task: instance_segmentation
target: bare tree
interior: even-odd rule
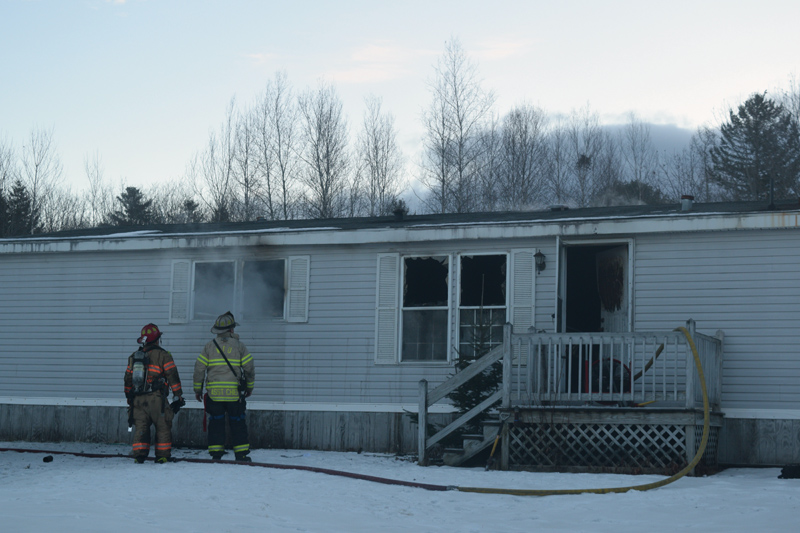
[[[277,72],[274,79],[270,81],[255,108],[254,128],[259,155],[259,173],[263,182],[265,214],[271,220],[286,220],[294,218],[295,200],[298,179],[297,175],[298,111],[285,73]]]
[[[9,233],[11,224],[9,202],[9,195],[12,184],[16,182],[19,178],[15,151],[11,142],[3,138],[0,141],[0,237],[4,237]]]
[[[302,180],[307,189],[305,196],[306,208],[309,215],[314,218],[331,218],[340,216],[345,212],[347,201],[345,197],[348,185],[349,162],[347,148],[347,125],[342,110],[342,103],[333,87],[321,82],[317,89],[305,92],[299,98],[299,106],[301,118],[300,128],[303,146],[300,157],[305,167],[302,175]]]
[[[422,115],[426,131],[423,156],[421,181],[430,191],[433,197],[427,204],[439,212],[468,212],[474,209],[478,197],[476,185],[479,177],[480,133],[495,101],[494,93],[483,90],[477,75],[477,67],[467,57],[459,41],[454,39],[445,44],[445,51],[435,67],[435,80],[429,84],[433,96],[430,108]]]
[[[98,151],[91,155],[84,156],[84,169],[88,183],[88,187],[85,193],[85,202],[87,206],[86,222],[91,226],[96,226],[102,223],[105,215],[113,210],[115,199],[110,185],[105,182],[104,169],[101,158]]]
[[[543,111],[530,105],[521,105],[511,110],[503,119],[502,140],[503,171],[500,176],[501,207],[505,209],[529,209],[546,197],[543,185],[546,150],[544,135],[545,119]]]
[[[41,213],[44,218],[48,215],[44,212],[48,209],[48,202],[52,197],[55,188],[61,181],[63,174],[63,168],[55,146],[52,130],[35,129],[30,132],[27,143],[22,147],[22,178],[31,199],[31,211]],[[34,229],[33,217],[30,218],[29,233],[33,233]]]
[[[663,189],[668,198],[675,199],[679,198],[683,195],[692,195],[700,201],[702,196],[702,162],[697,152],[690,147],[679,150],[675,150],[672,154],[666,155],[660,159],[660,181],[663,185]]]
[[[621,150],[623,166],[623,181],[635,184],[638,190],[638,200],[642,203],[645,186],[657,187],[656,178],[658,167],[658,153],[651,140],[649,125],[640,120],[632,111],[628,116],[628,122],[620,134],[619,139]]]
[[[800,124],[800,79],[795,75],[791,75],[789,82],[789,90],[783,91],[779,101],[794,119],[796,123]]]
[[[4,194],[15,180],[19,178],[19,172],[15,150],[11,142],[5,139],[0,139],[0,193]]]
[[[712,178],[713,172],[713,162],[711,154],[711,150],[716,146],[717,140],[718,132],[708,127],[700,127],[693,136],[690,144],[690,148],[700,164],[700,174],[701,194],[697,196],[698,200],[709,202],[714,201],[718,201],[722,199],[722,192],[714,183]]]
[[[478,165],[478,198],[476,204],[476,210],[489,212],[499,209],[504,203],[502,197],[502,178],[505,171],[503,156],[502,138],[503,134],[499,118],[492,113],[478,136],[481,147],[477,161]]]
[[[588,106],[572,112],[567,128],[567,133],[570,150],[570,163],[572,172],[571,189],[571,197],[578,207],[585,207],[590,205],[600,188],[598,177],[598,164],[606,139],[597,113],[591,111]]]
[[[260,211],[260,199],[262,195],[262,183],[259,171],[259,151],[256,141],[256,127],[254,114],[239,114],[236,119],[234,136],[233,167],[233,177],[239,189],[240,193],[237,197],[241,204],[236,217],[241,220],[254,220]]]
[[[568,130],[560,116],[547,135],[547,147],[545,165],[545,181],[549,199],[559,205],[567,205],[570,200],[570,181],[572,173],[572,163]]]
[[[451,153],[453,149],[453,144],[447,118],[447,108],[445,99],[441,97],[438,91],[434,91],[434,98],[428,110],[423,115],[425,130],[422,153],[420,182],[428,191],[427,196],[420,199],[429,211],[436,213],[445,213],[451,211],[453,205],[451,192],[454,178],[454,170]]]
[[[357,141],[359,169],[362,173],[369,216],[378,216],[390,214],[400,192],[400,183],[403,164],[403,156],[397,144],[397,135],[394,125],[394,117],[390,114],[381,113],[381,100],[374,96],[366,98],[366,110],[363,121],[363,125]]]
[[[211,220],[215,222],[222,222],[231,220],[233,207],[235,203],[233,196],[234,180],[234,164],[236,152],[235,109],[235,99],[232,99],[228,108],[225,120],[221,126],[218,134],[211,131],[206,149],[195,157],[190,164],[189,171],[192,175],[197,194],[206,204],[211,214]],[[197,184],[198,178],[201,183]]]
[[[78,195],[73,193],[71,188],[67,187],[54,192],[49,199],[46,210],[42,213],[42,230],[45,232],[53,232],[83,228],[91,226],[90,219],[90,211],[85,200]]]
[[[178,224],[199,222],[206,218],[199,205],[194,199],[191,184],[183,179],[175,183],[162,183],[153,185],[144,192],[145,197],[152,199],[150,209],[154,223]]]

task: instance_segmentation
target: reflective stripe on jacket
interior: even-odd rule
[[[234,333],[227,332],[217,335],[216,342],[224,352],[230,364],[234,369],[233,373],[215,345],[213,341],[209,341],[203,349],[195,364],[193,379],[194,392],[198,394],[202,392],[204,384],[210,398],[215,401],[235,401],[239,400],[238,385],[239,377],[243,371],[247,386],[247,390],[252,391],[254,387],[255,375],[255,365],[251,355],[244,344],[239,341],[239,336]]]

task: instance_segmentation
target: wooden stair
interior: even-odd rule
[[[501,424],[499,417],[495,416],[492,418],[488,419],[482,423],[483,432],[480,434],[466,434],[462,436],[462,447],[444,448],[442,458],[444,464],[450,466],[460,466],[486,449],[491,447],[494,442]],[[499,450],[495,450],[495,455],[499,454]]]

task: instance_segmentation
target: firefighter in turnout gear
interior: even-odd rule
[[[143,346],[129,357],[124,377],[124,389],[129,407],[129,419],[135,426],[133,445],[133,456],[137,463],[143,463],[149,454],[151,439],[150,426],[155,425],[155,451],[156,463],[167,463],[171,455],[171,428],[175,410],[185,404],[182,395],[181,383],[177,368],[170,353],[160,346],[161,333],[156,325],[151,323],[142,328],[138,343]],[[175,399],[171,405],[167,402],[170,389]]]
[[[193,379],[193,386],[196,399],[204,402],[205,410],[208,414],[208,451],[213,459],[220,459],[225,453],[225,422],[226,414],[230,427],[230,438],[237,461],[250,461],[248,433],[246,422],[246,398],[252,394],[255,380],[255,365],[251,355],[234,330],[238,324],[230,311],[218,317],[210,331],[218,336],[206,344],[195,364]],[[207,393],[203,396],[203,384]]]

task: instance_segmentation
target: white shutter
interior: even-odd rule
[[[535,261],[534,256],[535,250],[512,250],[512,288],[510,321],[513,326],[513,333],[528,333],[534,324],[535,286]],[[519,347],[514,347],[513,356],[516,361],[519,357]]]
[[[378,254],[377,266],[376,311],[375,364],[396,364],[398,360],[398,312],[399,290],[399,268],[400,262],[398,254]]]
[[[288,258],[288,283],[287,306],[287,322],[308,322],[308,312],[310,261],[310,256],[296,256]]]
[[[187,323],[189,319],[191,276],[191,261],[185,260],[176,260],[172,262],[172,270],[169,319],[169,323]]]

